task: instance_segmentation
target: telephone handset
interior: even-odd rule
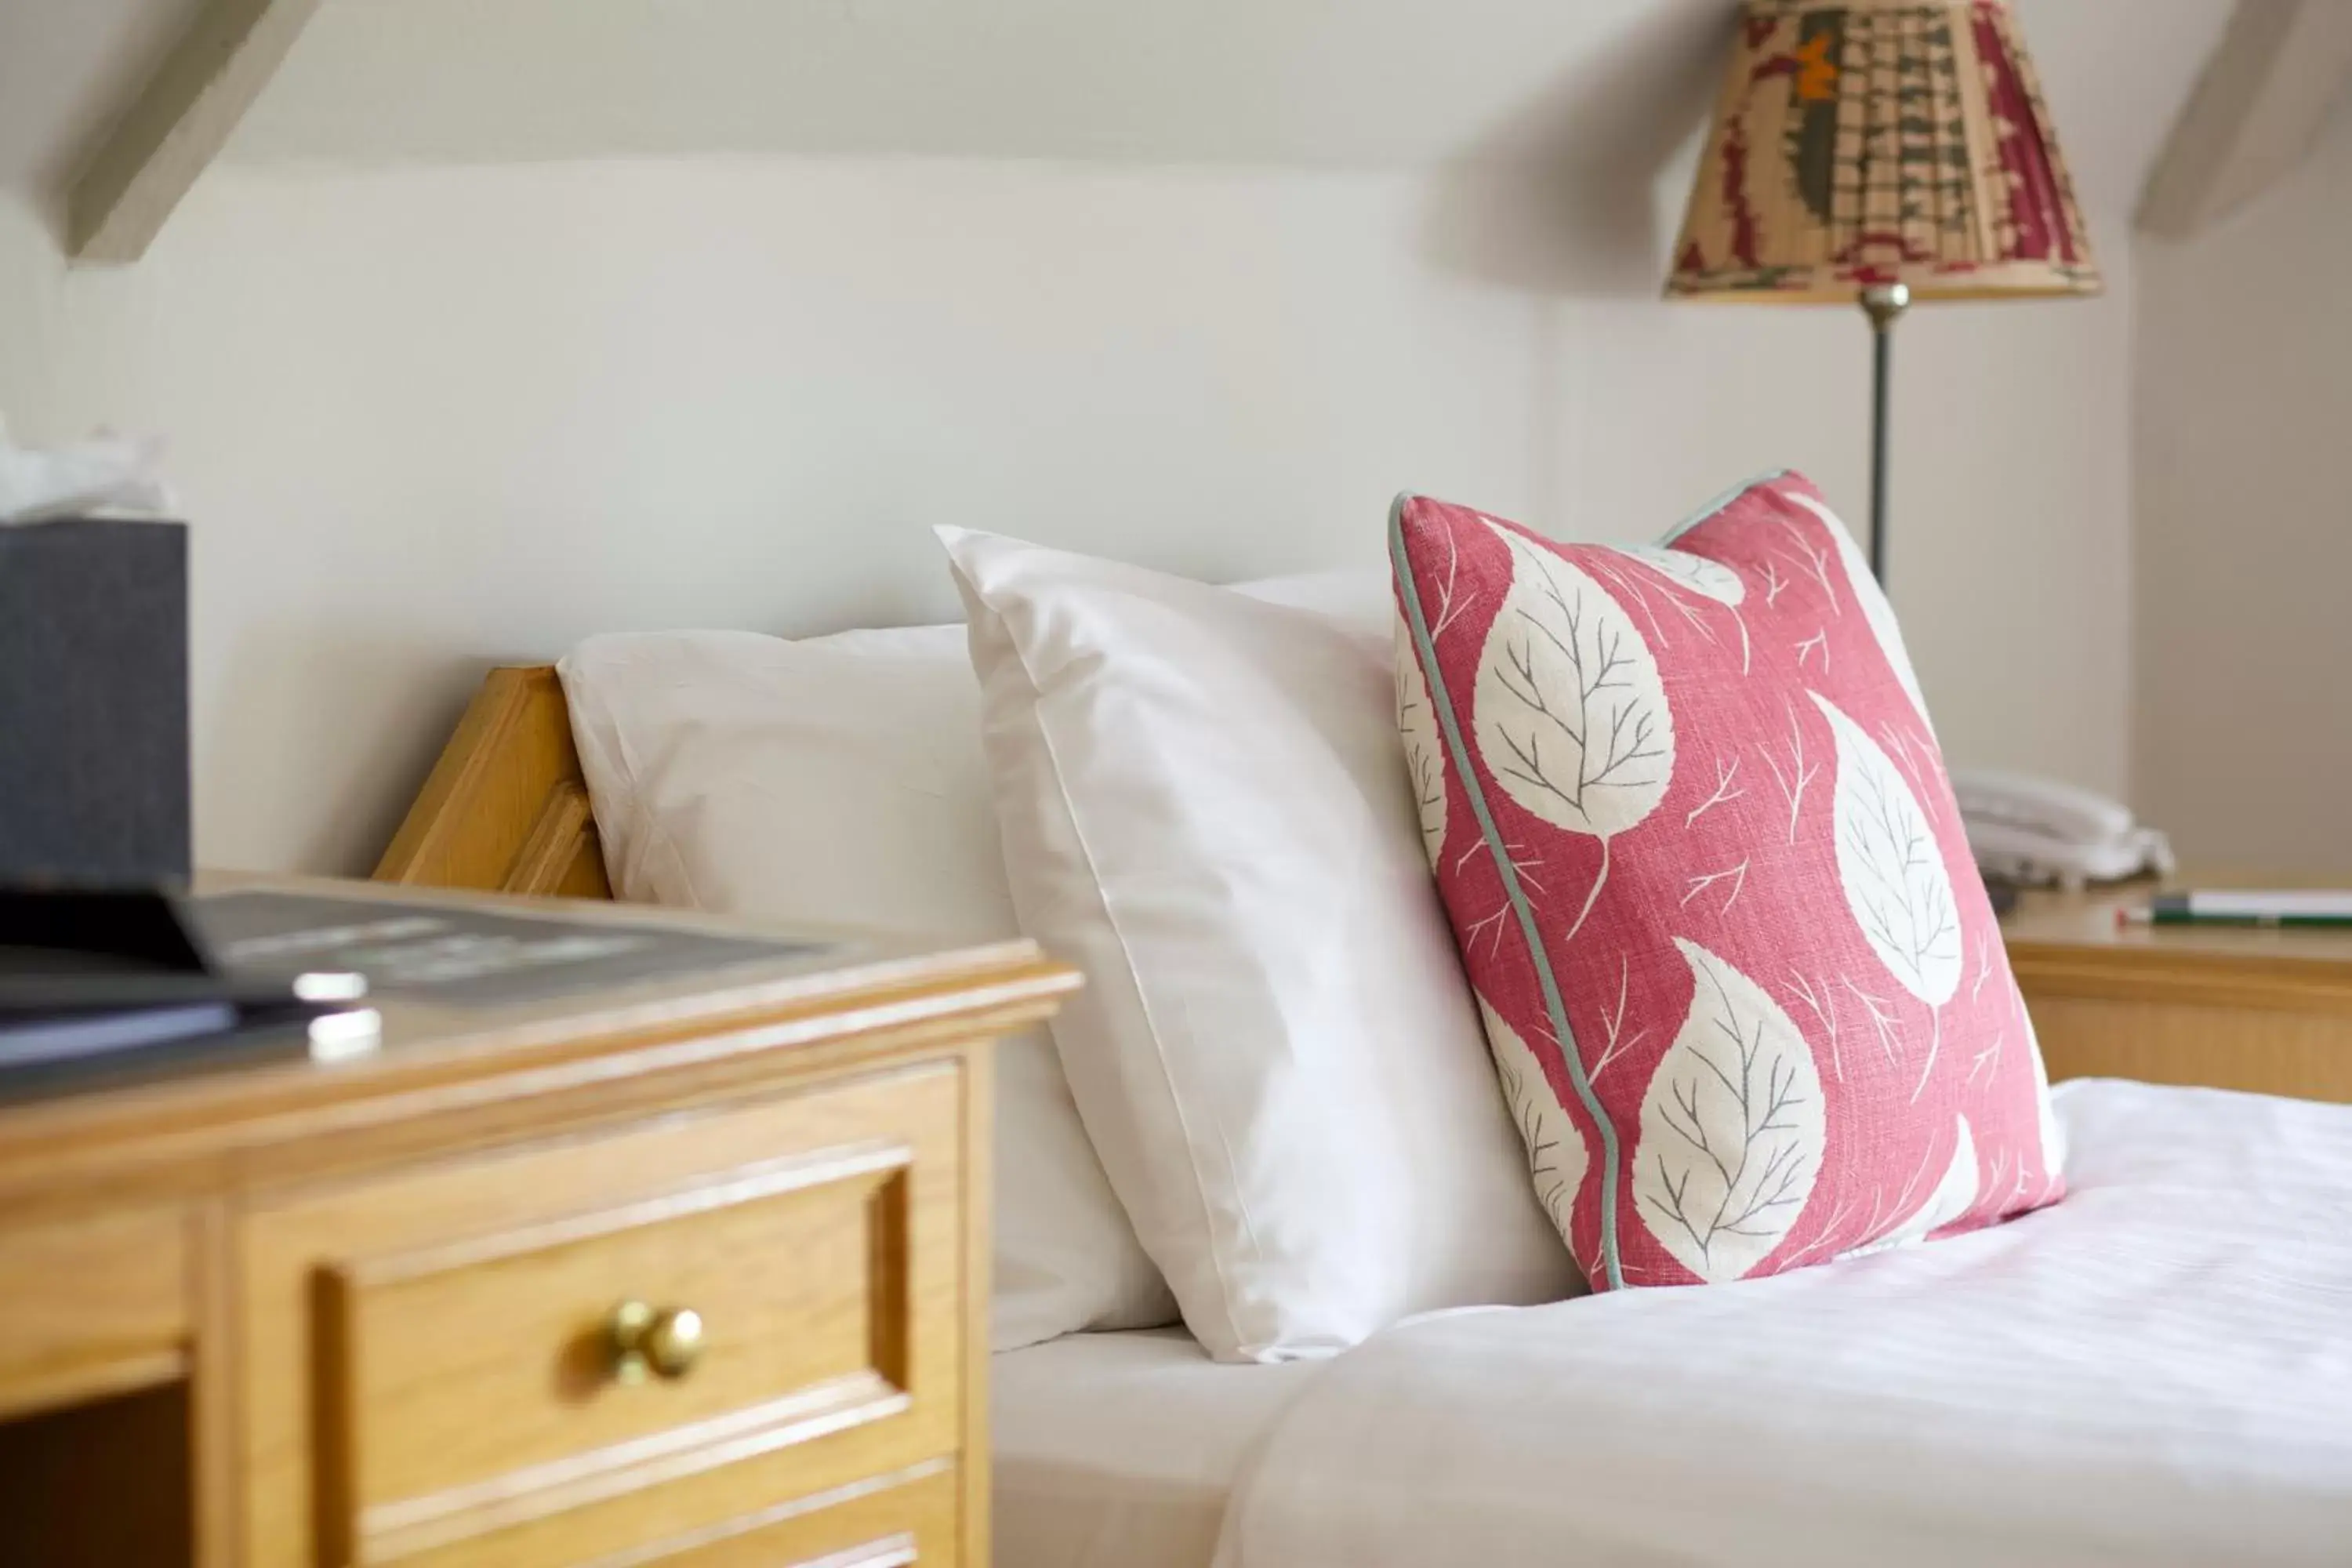
[[[2175,868],[2170,847],[2162,832],[2137,825],[2127,808],[2091,791],[2045,779],[1998,770],[1954,770],[1952,783],[1973,856],[1984,875],[2028,884],[2057,883],[2072,889],[2088,882],[2121,879],[2150,870],[2168,875]]]

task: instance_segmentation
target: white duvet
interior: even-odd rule
[[[2352,1108],[2114,1082],[2086,1082],[2060,1090],[2071,1194],[2058,1206],[1987,1232],[1750,1283],[1617,1293],[1538,1309],[1462,1312],[1401,1326],[1328,1364],[1269,1434],[1230,1500],[1218,1560],[1226,1568],[1533,1567],[2045,1564],[2352,1564]]]

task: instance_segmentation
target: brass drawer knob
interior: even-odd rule
[[[623,1384],[643,1383],[649,1374],[671,1382],[684,1377],[694,1367],[704,1348],[705,1326],[700,1314],[688,1308],[657,1308],[643,1300],[630,1299],[614,1309],[608,1322],[614,1381]]]

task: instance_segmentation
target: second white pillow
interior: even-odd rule
[[[979,736],[979,700],[961,626],[852,632],[799,641],[728,631],[612,635],[584,641],[560,666],[613,883],[620,898],[733,915],[867,928],[898,934],[986,942],[1015,933]],[[1087,1141],[1050,1041],[1041,1028],[1006,1039],[997,1053],[991,1349],[1005,1351],[1076,1331],[1156,1326],[1173,1321],[1177,1308],[1133,1235]]]
[[[1227,1361],[1333,1354],[1413,1311],[1557,1299],[1579,1288],[1572,1264],[1531,1198],[1521,1146],[1497,1095],[1482,1034],[1426,865],[1396,739],[1389,644],[1381,633],[1157,573],[961,530],[940,529],[965,599],[1009,880],[1024,931],[1085,970],[1088,982],[1054,1026],[1070,1087],[1114,1188],[1202,1345]]]

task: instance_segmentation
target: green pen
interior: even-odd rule
[[[2147,909],[2124,908],[2118,910],[2118,923],[2165,925],[2226,925],[2284,928],[2352,928],[2352,890],[2293,890],[2200,891],[2156,894]]]

